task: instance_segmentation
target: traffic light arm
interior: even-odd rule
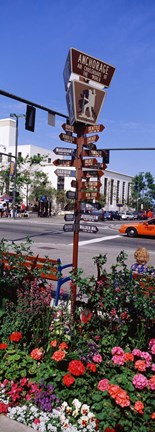
[[[29,105],[34,106],[32,107],[38,108],[47,112],[54,115],[57,115],[64,118],[68,119],[70,118],[66,115],[50,109],[50,108],[44,106],[33,102],[26,99],[22,98],[18,96],[7,92],[3,90],[0,90],[0,95],[16,100],[26,104]]]

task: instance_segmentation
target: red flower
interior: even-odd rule
[[[103,431],[106,432],[115,432],[115,429],[113,428],[108,427]]]
[[[92,318],[92,314],[90,310],[88,309],[86,309],[82,311],[80,317],[81,322],[85,323],[87,324],[90,320]]]
[[[58,362],[64,359],[66,354],[65,353],[63,350],[57,350],[57,352],[56,350],[52,356],[52,359]]]
[[[66,342],[63,342],[59,344],[59,349],[61,350],[65,350],[66,349],[67,351],[68,347],[68,346]]]
[[[80,360],[73,360],[69,363],[68,367],[68,371],[75,376],[79,376],[84,374],[85,372],[85,368],[83,364]]]
[[[57,341],[56,340],[52,340],[50,343],[51,348],[52,347],[56,347],[57,343]]]
[[[0,343],[0,349],[3,350],[7,349],[8,348],[8,344],[6,343]]]
[[[154,421],[155,419],[155,413],[154,411],[151,415],[151,417]]]
[[[31,358],[35,359],[36,360],[40,360],[42,357],[42,350],[38,348],[34,349],[33,349],[30,354]]]
[[[96,364],[90,363],[88,363],[86,367],[90,370],[90,371],[95,373],[97,369]]]
[[[32,422],[35,424],[39,424],[40,422],[39,418],[37,418]]]
[[[8,410],[8,405],[2,402],[0,402],[0,414],[3,413],[7,414]]]
[[[20,332],[13,332],[9,337],[10,341],[13,342],[19,342],[22,337],[22,333]]]
[[[139,413],[142,414],[144,414],[144,404],[140,401],[136,401],[134,405],[135,410]]]
[[[75,382],[75,378],[71,375],[70,374],[66,374],[65,376],[64,374],[63,380],[62,380],[64,384],[68,387],[69,387]]]

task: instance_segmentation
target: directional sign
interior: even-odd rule
[[[74,133],[75,131],[75,130],[74,126],[70,125],[66,123],[62,124],[62,127],[64,131]]]
[[[97,190],[96,192],[80,192],[80,200],[91,200],[95,199],[99,200],[100,196],[100,194]]]
[[[75,199],[76,197],[76,192],[72,191],[67,191],[66,193],[66,197],[69,199]]]
[[[89,80],[94,81],[102,86],[108,87],[111,81],[115,71],[115,67],[103,61],[93,57],[74,48],[70,48],[66,61],[63,74],[64,77],[65,87],[67,89],[68,80],[72,79],[72,74],[76,74],[81,76]]]
[[[97,190],[95,189],[99,190],[102,185],[103,184],[99,181],[82,181],[78,183],[79,189],[84,189],[84,190],[89,189],[93,189]]]
[[[98,232],[98,228],[96,226],[90,225],[80,225],[80,231],[91,233],[97,233]]]
[[[73,170],[57,169],[53,172],[58,176],[63,177],[76,177],[76,172]]]
[[[103,103],[105,99],[105,91],[101,90],[86,83],[75,81],[72,81],[66,94],[66,100],[68,108],[70,124],[72,125],[76,122],[84,123],[89,125],[95,125],[101,110]]]
[[[75,216],[73,215],[75,214],[66,214],[64,217],[65,221],[74,221]]]
[[[82,162],[83,167],[92,167],[97,164],[97,162],[96,158],[92,158],[88,159],[83,159]]]
[[[55,154],[67,156],[69,155],[73,156],[74,155],[75,157],[76,153],[76,150],[74,149],[68,148],[56,147],[56,149],[55,147],[53,151]]]
[[[99,137],[98,135],[94,135],[84,138],[84,144],[87,144],[85,145],[92,143],[94,143],[98,141]]]
[[[94,166],[95,169],[100,169],[104,170],[108,167],[107,166],[106,164],[97,162]]]
[[[93,177],[99,178],[103,176],[104,174],[104,172],[99,170],[91,170],[87,171],[83,171],[83,178],[85,179]]]
[[[74,224],[66,224],[63,226],[63,230],[66,232],[73,232],[74,230]]]
[[[77,139],[74,137],[67,134],[61,133],[59,136],[59,137],[62,141],[71,143],[76,144],[77,143]]]
[[[93,133],[93,132],[95,133],[102,132],[104,130],[105,126],[101,124],[97,125],[86,126],[83,132],[84,134]]]
[[[74,161],[70,160],[57,159],[53,161],[53,164],[56,166],[63,166],[68,167],[73,166],[73,162]]]

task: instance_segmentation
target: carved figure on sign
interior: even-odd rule
[[[80,117],[90,118],[88,119],[93,120],[94,120],[95,115],[94,110],[96,94],[95,89],[90,89],[86,92],[87,91],[83,91],[82,98],[82,114],[81,112]]]

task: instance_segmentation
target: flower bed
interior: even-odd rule
[[[153,432],[155,428],[155,363],[154,296],[155,278],[150,280],[152,289],[148,291],[147,297],[139,282],[132,279],[125,263],[125,255],[123,251],[117,259],[117,262],[109,275],[102,267],[107,258],[99,256],[94,258],[98,271],[97,281],[94,275],[91,279],[82,278],[80,270],[76,279],[79,289],[75,316],[71,315],[68,305],[61,301],[58,307],[50,309],[48,298],[44,296],[43,283],[34,273],[32,280],[21,279],[16,292],[16,296],[11,299],[7,292],[1,301],[0,356],[0,412],[41,432],[52,431],[73,431],[131,432]],[[0,278],[0,289],[5,280]],[[11,276],[6,274],[5,279]],[[14,284],[16,276],[14,272]],[[9,279],[6,282],[9,287]]]

